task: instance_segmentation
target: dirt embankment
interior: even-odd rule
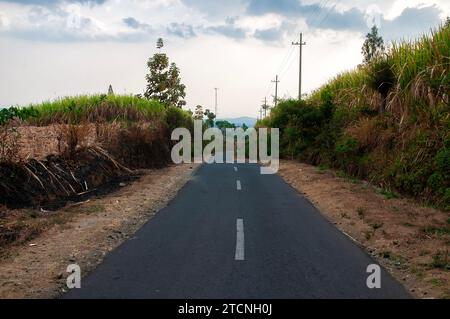
[[[0,128],[6,137],[6,142],[0,141],[0,204],[10,208],[41,207],[45,210],[61,207],[69,201],[80,201],[99,192],[104,193],[112,189],[110,184],[122,179],[133,178],[134,172],[130,169],[160,168],[170,164],[170,143],[166,126],[156,123],[136,123],[125,125],[119,123],[87,124],[67,125],[63,124],[44,127],[18,126],[6,125]],[[2,240],[0,231],[0,245]]]
[[[32,159],[24,163],[0,163],[0,203],[11,208],[36,207],[41,207],[45,210],[62,206],[68,201],[79,201],[93,193],[111,188],[109,184],[134,173],[114,160],[102,148],[90,148],[78,151],[68,158],[54,155],[49,156],[44,160]]]
[[[103,105],[84,119],[72,122],[70,118],[73,114],[55,114],[48,126],[32,126],[16,118],[0,126],[0,297],[30,297],[51,296],[56,293],[55,287],[63,282],[64,272],[67,262],[72,260],[80,264],[85,271],[100,261],[104,254],[130,235],[162,205],[168,201],[168,195],[177,191],[190,174],[190,167],[185,165],[168,167],[171,163],[170,151],[171,145],[169,126],[163,115],[147,117],[131,108],[109,108]],[[162,169],[157,171],[148,171],[154,168]]]
[[[79,264],[84,275],[99,264],[107,253],[129,238],[150,218],[170,201],[190,177],[195,166],[185,164],[154,170],[140,170],[140,179],[136,181],[117,183],[119,190],[105,197],[92,198],[87,202],[69,205],[57,211],[49,212],[38,209],[2,210],[4,214],[0,222],[0,227],[8,228],[12,224],[20,223],[26,229],[36,230],[36,233],[30,232],[2,251],[0,265],[0,298],[31,298],[54,297],[66,289],[66,269],[69,264]]]
[[[395,276],[415,296],[419,298],[450,298],[450,214],[435,209],[423,207],[411,200],[394,198],[395,195],[373,187],[366,182],[344,178],[337,177],[334,172],[322,170],[316,167],[292,161],[282,161],[279,173],[286,181],[304,195],[332,222],[342,231],[363,247]]]

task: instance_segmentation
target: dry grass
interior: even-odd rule
[[[110,125],[99,124],[96,128],[97,136],[99,143],[116,159],[124,165],[131,168],[161,167],[168,164],[170,159],[170,154],[167,127],[162,121],[154,121],[150,123],[146,122],[139,122],[130,124],[125,126],[118,123],[114,123]]]
[[[59,152],[63,157],[68,158],[72,158],[74,154],[78,151],[82,149],[86,149],[89,145],[89,139],[91,132],[92,128],[88,123],[83,123],[78,125],[68,124],[69,125],[63,124],[59,125],[57,129],[58,131],[58,148]]]
[[[17,129],[10,123],[4,125],[0,125],[0,163],[14,163],[21,162],[22,158],[21,160],[19,153],[19,146],[18,142],[20,135]]]
[[[365,149],[369,150],[375,148],[379,143],[381,139],[380,130],[378,126],[378,120],[375,118],[370,118],[364,117],[359,119],[356,123],[346,128],[346,134],[354,138],[358,141],[358,146]]]

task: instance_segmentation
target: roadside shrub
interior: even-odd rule
[[[337,155],[348,156],[353,154],[357,151],[358,145],[358,143],[356,139],[352,137],[346,136],[344,136],[340,142],[336,144],[335,150],[337,154]]]
[[[443,184],[444,180],[443,176],[439,173],[434,173],[428,178],[427,185],[434,191],[439,191],[441,188]]]
[[[38,112],[35,108],[31,107],[25,108],[10,107],[12,108],[8,108],[0,109],[0,125],[4,125],[13,119],[17,118],[24,121],[38,116]]]
[[[448,188],[444,191],[443,200],[442,198],[443,202],[443,206],[444,206],[446,210],[450,210],[450,187]]]
[[[394,85],[395,81],[395,76],[392,70],[392,66],[391,62],[388,57],[383,56],[375,59],[369,64],[369,79],[368,83],[371,88],[376,91],[382,96],[382,100],[379,106],[379,112],[380,114],[384,113],[386,107],[387,99],[388,94]]]
[[[450,148],[443,148],[436,154],[435,159],[436,165],[439,170],[446,176],[450,178]]]
[[[166,111],[165,112],[165,121],[168,127],[170,133],[171,132],[177,128],[186,128],[193,132],[193,120],[191,115],[187,112],[177,107],[168,107]]]

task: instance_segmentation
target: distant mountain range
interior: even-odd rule
[[[220,120],[224,120],[234,124],[237,126],[241,126],[244,124],[249,127],[254,127],[256,123],[257,119],[256,118],[248,117],[239,117],[237,118],[233,118],[217,119]]]

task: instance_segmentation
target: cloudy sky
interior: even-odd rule
[[[450,1],[445,0],[273,0],[5,0],[0,0],[0,107],[50,100],[62,96],[90,93],[106,92],[111,83],[116,93],[142,93],[145,86],[146,60],[156,51],[155,42],[160,36],[165,39],[164,52],[180,67],[182,79],[186,85],[188,106],[192,108],[198,104],[212,108],[214,101],[214,88],[219,87],[219,117],[247,115],[256,116],[265,95],[269,100],[274,92],[273,81],[277,73],[280,77],[279,95],[285,97],[297,95],[298,79],[298,48],[291,45],[291,41],[298,41],[299,31],[304,33],[303,88],[308,92],[318,87],[339,72],[353,68],[362,61],[360,50],[365,35],[373,23],[377,24],[383,37],[390,41],[414,37],[438,25],[450,12]]]

